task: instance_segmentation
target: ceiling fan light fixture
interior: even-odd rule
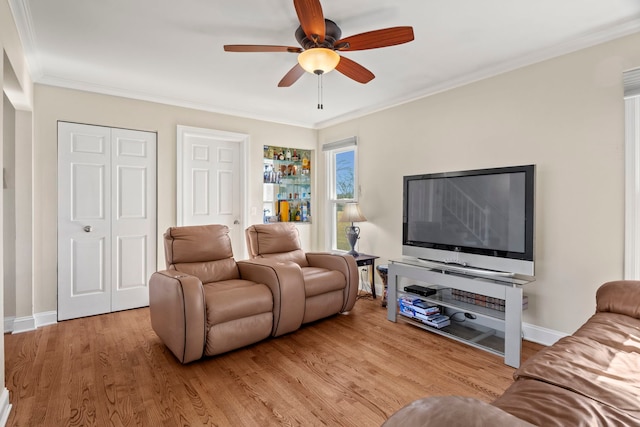
[[[334,70],[340,61],[340,55],[333,50],[326,48],[312,48],[302,52],[298,56],[298,64],[306,71],[313,74],[323,74]]]

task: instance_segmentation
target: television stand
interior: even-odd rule
[[[532,281],[533,278],[514,275],[494,275],[482,270],[465,268],[460,266],[421,260],[414,258],[401,258],[390,262],[388,269],[388,320],[405,322],[425,330],[436,333],[504,357],[504,363],[515,368],[519,367],[521,358],[522,324],[522,307],[523,295],[521,286]],[[438,305],[451,319],[451,324],[442,328],[430,326],[415,318],[411,318],[399,313],[398,298],[404,296],[423,299],[427,304]],[[503,311],[462,301],[455,298],[455,289],[505,301]],[[437,290],[433,295],[423,296],[403,291],[404,287],[416,284]]]

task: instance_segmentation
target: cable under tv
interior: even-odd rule
[[[436,293],[437,293],[437,290],[432,288],[416,285],[410,285],[404,287],[404,291],[407,292],[427,297]]]

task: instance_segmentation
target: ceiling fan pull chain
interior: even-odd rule
[[[317,109],[323,109],[323,101],[322,97],[323,93],[322,78],[323,74],[322,73],[318,73],[318,104]]]

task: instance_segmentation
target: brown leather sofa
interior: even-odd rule
[[[301,247],[298,230],[294,223],[275,223],[253,225],[246,229],[246,237],[249,254],[252,259],[259,259],[283,262],[292,262],[299,268],[304,279],[303,293],[297,294],[294,298],[291,294],[289,303],[303,307],[303,314],[300,319],[300,323],[307,323],[336,314],[350,311],[355,304],[359,283],[357,266],[355,260],[351,255],[320,252],[304,252]]]
[[[285,307],[274,305],[274,294],[278,295],[282,289],[301,288],[302,277],[298,269],[286,264],[276,266],[253,262],[238,262],[234,261],[228,227],[220,225],[170,227],[164,235],[166,270],[153,273],[149,284],[151,321],[153,329],[180,362],[184,363],[230,351],[262,340],[272,335],[276,329],[274,319],[280,319]]]
[[[433,397],[417,400],[398,411],[384,423],[385,427],[402,426],[406,427],[446,425],[483,426],[640,426],[640,281],[616,281],[606,283],[599,288],[596,295],[596,313],[572,335],[561,339],[553,345],[542,350],[525,362],[514,374],[514,383],[496,400],[490,404],[475,399],[452,396]]]

